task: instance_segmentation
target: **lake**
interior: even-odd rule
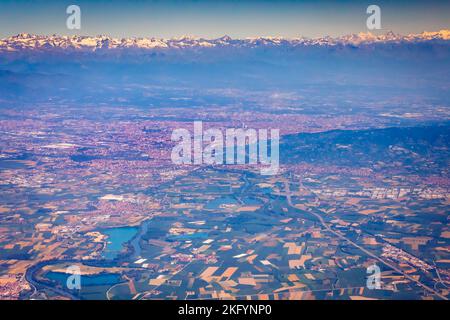
[[[81,275],[81,287],[86,286],[96,286],[109,285],[113,285],[120,282],[120,275],[118,274],[103,273],[96,275]],[[67,280],[71,274],[64,273],[60,272],[55,272],[51,271],[44,276],[48,279],[55,281],[59,284],[64,288],[66,288]]]
[[[108,236],[107,241],[107,245],[105,250],[102,256],[107,259],[115,259],[124,248],[124,245],[129,241],[136,235],[139,228],[135,227],[120,227],[116,228],[112,228],[103,230],[101,232]]]

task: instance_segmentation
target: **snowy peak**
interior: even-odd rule
[[[450,30],[443,30],[432,32],[425,31],[419,34],[412,34],[404,36],[390,32],[384,34],[376,35],[369,32],[347,35],[336,38],[329,37],[313,38],[298,38],[264,37],[240,39],[233,39],[229,36],[225,36],[215,39],[207,39],[188,36],[184,36],[177,38],[166,39],[148,38],[115,38],[102,35],[93,37],[89,36],[42,36],[23,33],[1,40],[0,41],[0,51],[42,50],[59,49],[90,51],[131,48],[140,49],[166,49],[171,48],[175,49],[192,48],[229,47],[286,46],[325,46],[348,45],[360,45],[376,43],[410,43],[430,41],[450,41]]]
[[[418,35],[417,35],[420,39],[427,40],[437,39],[440,40],[450,40],[450,30],[442,29],[444,30],[442,30],[435,32],[426,32],[426,31]]]

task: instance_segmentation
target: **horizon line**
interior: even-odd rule
[[[339,36],[334,36],[326,35],[315,37],[301,36],[293,37],[266,35],[243,37],[232,37],[227,34],[217,37],[204,37],[191,34],[187,34],[180,36],[167,37],[145,36],[135,36],[123,37],[106,34],[98,34],[94,35],[84,34],[74,34],[70,35],[53,33],[54,34],[44,34],[24,32],[17,33],[4,38],[0,38],[0,40],[7,40],[16,37],[23,36],[27,36],[31,37],[35,36],[42,37],[57,37],[64,38],[87,37],[104,37],[114,39],[144,39],[167,40],[180,40],[184,39],[205,40],[217,40],[226,38],[233,40],[271,39],[278,39],[291,40],[306,39],[311,40],[327,38],[336,39],[348,36],[369,35],[376,37],[388,35],[392,34],[396,36],[406,37],[411,36],[415,36],[427,34],[438,34],[442,33],[447,34],[450,38],[450,28],[444,28],[442,29],[429,31],[425,30],[418,33],[397,33],[391,30],[388,30],[384,32],[373,32],[369,31],[365,32],[349,33],[343,34]]]

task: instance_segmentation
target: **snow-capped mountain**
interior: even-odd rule
[[[146,49],[168,49],[226,47],[246,47],[271,46],[325,46],[348,45],[365,45],[375,43],[410,43],[432,41],[450,41],[450,30],[445,30],[434,32],[423,32],[419,34],[412,34],[404,36],[390,32],[379,35],[375,35],[369,32],[349,35],[336,38],[329,37],[315,38],[294,38],[270,37],[264,37],[240,39],[233,39],[227,36],[215,39],[208,39],[186,36],[178,38],[165,39],[149,38],[114,38],[107,36],[97,36],[93,37],[87,36],[43,36],[24,33],[4,39],[0,40],[0,51],[42,50],[61,49],[88,51],[94,51],[108,49],[123,49],[127,48]]]

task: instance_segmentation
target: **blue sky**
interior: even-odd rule
[[[392,31],[404,34],[450,28],[450,1],[309,1],[263,1],[251,0],[231,1],[178,0],[158,1],[134,0],[128,1],[108,0],[69,0],[42,1],[22,0],[16,1],[0,0],[0,38],[23,32],[38,34],[75,34],[94,35],[103,34],[119,37],[175,37],[186,35],[214,38],[226,35],[238,38],[258,36],[273,36],[296,37],[300,36],[315,37],[328,35],[333,36],[361,32],[366,32],[367,6],[374,3],[381,7],[382,32]],[[75,32],[66,28],[66,7],[71,4],[80,5],[82,14],[81,30]]]

